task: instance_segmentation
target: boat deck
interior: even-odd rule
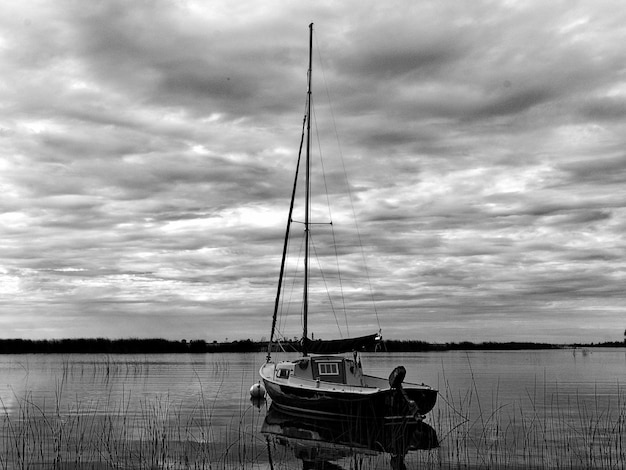
[[[260,374],[263,379],[278,385],[286,385],[306,389],[317,389],[325,391],[338,391],[362,395],[374,394],[391,388],[387,379],[366,375],[362,373],[360,366],[350,359],[338,356],[322,356],[324,357],[305,358],[295,361],[288,361],[276,363],[265,363],[260,370]],[[430,386],[407,383],[403,383],[403,388],[421,388],[431,390]],[[321,369],[322,375],[318,374]],[[338,365],[330,367],[331,364]]]

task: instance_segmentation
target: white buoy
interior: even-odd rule
[[[259,399],[264,398],[265,396],[266,391],[264,386],[263,386],[261,382],[259,382],[255,384],[250,388],[250,394],[252,398]]]

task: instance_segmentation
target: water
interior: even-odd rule
[[[0,355],[1,390],[0,468],[297,468],[305,466],[293,453],[294,449],[268,442],[261,430],[268,406],[255,407],[250,401],[248,389],[258,380],[258,370],[265,354],[227,354],[181,355]],[[362,354],[365,372],[386,377],[397,364],[407,367],[407,381],[430,384],[440,390],[438,404],[425,421],[436,430],[441,445],[438,449],[410,452],[403,463],[409,468],[626,468],[626,391],[626,353],[625,349],[597,349],[587,350],[493,351]],[[333,462],[343,468],[390,468],[390,455],[376,454],[338,456]]]

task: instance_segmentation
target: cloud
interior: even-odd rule
[[[317,2],[313,5],[245,2],[108,2],[90,5],[69,1],[50,3],[33,1],[0,6],[0,155],[0,278],[0,316],[4,337],[127,336],[205,337],[211,339],[267,336],[304,113],[309,22],[315,22],[313,184],[316,207],[327,188],[335,205],[331,212],[314,210],[315,221],[332,221],[338,253],[345,263],[343,280],[348,314],[360,317],[350,328],[352,334],[367,333],[381,324],[386,337],[444,340],[550,339],[556,341],[609,340],[622,330],[625,243],[623,107],[626,98],[622,74],[625,11],[610,4],[494,3]],[[320,307],[311,307],[317,337],[336,335],[337,322],[346,334],[342,313],[330,311],[329,299],[319,296]],[[325,261],[334,251],[324,244],[334,236],[328,226],[315,226],[315,250]],[[284,325],[289,337],[299,334],[296,314]],[[359,233],[348,238],[348,219],[357,214]],[[598,320],[591,340],[586,326],[590,316]],[[327,180],[317,180],[321,152]],[[370,281],[363,281],[362,257],[367,259]],[[329,286],[339,278],[326,266]]]

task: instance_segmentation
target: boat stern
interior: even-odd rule
[[[408,399],[414,402],[417,407],[417,412],[421,415],[425,415],[433,409],[437,401],[438,391],[428,386],[406,386],[408,387],[403,387]]]

